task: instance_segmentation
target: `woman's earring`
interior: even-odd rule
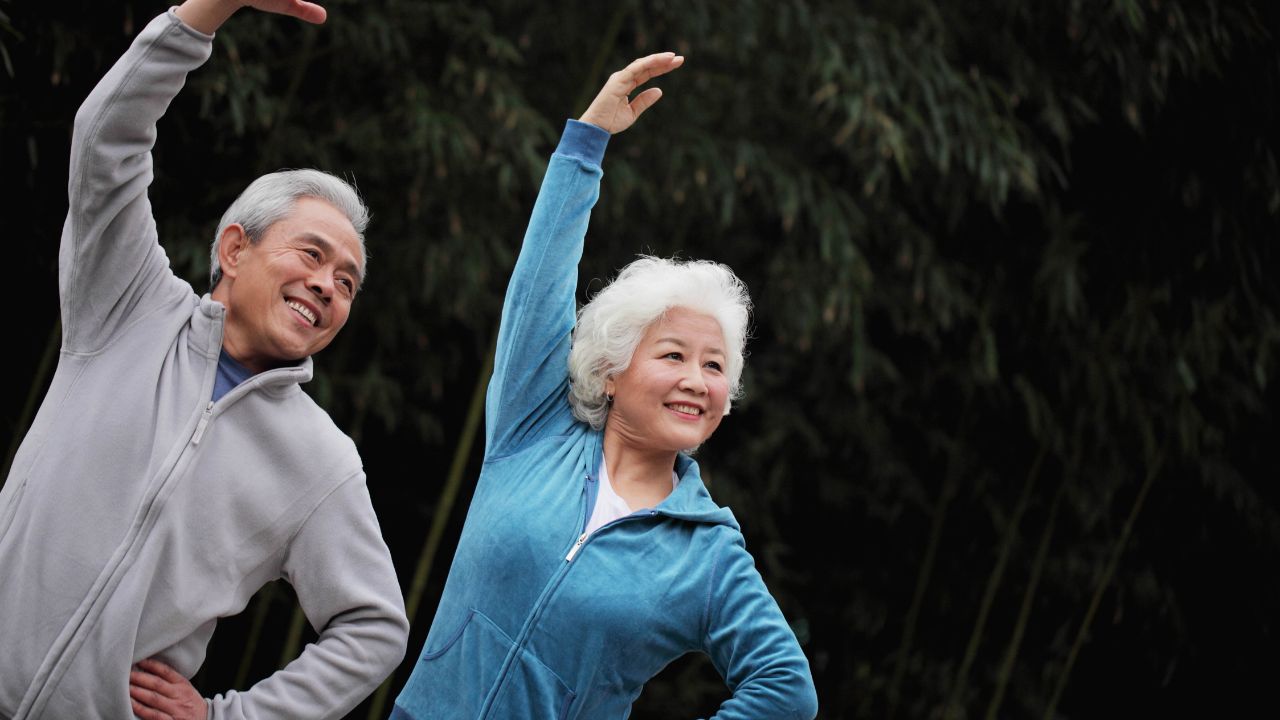
[[[607,404],[612,405],[614,399],[614,395],[606,395],[606,398]]]

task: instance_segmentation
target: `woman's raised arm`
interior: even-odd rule
[[[660,88],[648,88],[632,97],[634,91],[649,80],[680,67],[684,58],[668,51],[638,59],[611,75],[579,121],[569,121],[547,169],[506,294],[492,376],[486,401],[486,459],[507,455],[532,440],[564,432],[574,421],[565,396],[568,379],[567,361],[576,313],[577,266],[580,261],[591,209],[598,199],[604,151],[610,136],[625,130],[662,96]]]

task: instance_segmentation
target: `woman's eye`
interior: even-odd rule
[[[718,371],[722,371],[722,367],[720,363],[715,361],[711,361],[707,363],[706,362],[706,366],[714,370]]]
[[[682,361],[683,357],[681,353],[672,351],[668,353],[664,356],[665,358],[677,361]]]

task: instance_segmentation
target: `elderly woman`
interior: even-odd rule
[[[750,301],[741,282],[722,264],[643,259],[630,264],[575,317],[576,268],[602,173],[600,165],[609,136],[624,130],[662,95],[656,87],[628,97],[640,84],[680,67],[684,59],[667,52],[640,59],[612,76],[579,122],[570,121],[549,165],[506,296],[493,376],[488,390],[485,462],[439,607],[416,668],[397,701],[392,718],[625,718],[645,683],[671,661],[689,652],[707,653],[732,692],[716,718],[813,718],[817,700],[806,658],[756,569],[732,513],[714,503],[700,479],[698,465],[685,453],[712,435],[739,389]]]

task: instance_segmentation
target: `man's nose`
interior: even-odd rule
[[[335,291],[333,278],[326,273],[317,273],[307,280],[307,285],[309,289],[326,303],[331,302]]]

